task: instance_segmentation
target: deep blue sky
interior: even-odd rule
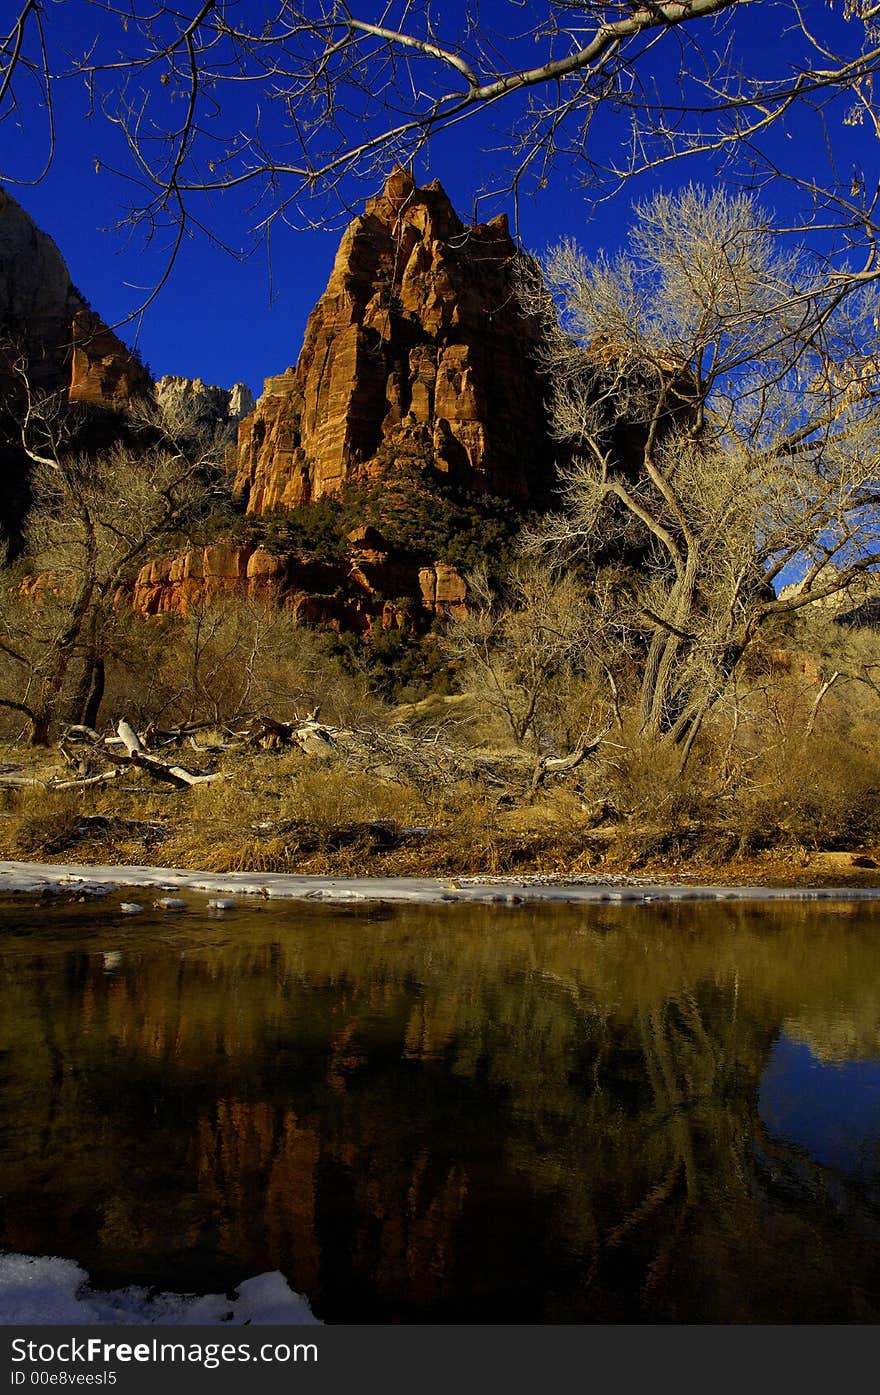
[[[320,232],[301,232],[276,224],[272,241],[272,277],[265,246],[242,264],[201,237],[184,246],[169,282],[138,324],[123,327],[123,336],[137,342],[155,375],[174,372],[225,385],[241,379],[258,392],[264,377],[296,361],[307,314],[324,288],[339,237],[339,226]],[[106,171],[95,172],[96,157],[105,162],[119,158],[118,141],[100,119],[86,120],[82,88],[72,82],[57,91],[58,146],[51,170],[36,187],[7,186],[39,224],[57,240],[77,285],[108,322],[118,322],[133,310],[157,273],[159,247],[145,250],[136,234],[129,242],[112,229],[129,194],[123,182]],[[578,186],[578,169],[561,160],[546,190],[520,202],[520,232],[527,247],[539,251],[564,234],[575,235],[589,251],[618,248],[625,240],[632,199],[648,194],[659,181],[644,179],[629,186],[616,200],[594,207],[589,190]],[[462,125],[437,141],[430,158],[415,169],[420,182],[439,177],[462,216],[469,217],[475,193],[500,160],[490,150],[505,142],[515,110],[501,103],[475,123]],[[778,68],[786,62],[793,40],[780,29],[780,11],[768,0],[737,12],[739,49],[749,67]],[[866,128],[843,126],[840,107],[833,114],[831,134],[840,177],[847,181],[857,166],[870,187],[877,184],[879,143]],[[771,137],[782,161],[807,169],[824,163],[822,131],[815,120],[801,110]],[[88,46],[95,12],[78,0],[49,7],[50,35],[74,52]],[[43,143],[43,124],[36,109],[20,123],[3,126],[4,160],[23,173],[33,164]],[[203,214],[231,245],[246,247],[253,218],[242,195],[217,196]],[[541,4],[514,5],[510,0],[488,0],[483,13],[503,34],[541,14]],[[662,181],[667,188],[690,178],[712,181],[712,165],[703,160],[666,168]],[[823,0],[807,0],[806,9],[824,29],[838,30],[851,45],[852,34]],[[610,114],[595,135],[597,154],[614,150],[622,132]],[[661,47],[651,65],[660,83],[666,80],[663,63],[677,62],[677,49]],[[239,109],[227,107],[224,118],[231,127],[252,119],[244,97]],[[788,194],[782,186],[764,196],[770,205],[787,212]],[[353,204],[375,192],[372,181],[348,191]],[[480,218],[511,205],[503,201],[480,207]],[[453,29],[456,5],[444,5],[442,13]],[[709,28],[693,28],[707,46],[712,44]],[[532,45],[528,62],[539,56]]]

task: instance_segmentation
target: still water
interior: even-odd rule
[[[75,1258],[103,1288],[135,1283],[214,1293],[264,1270],[279,1269],[325,1322],[869,1321],[880,1317],[880,907],[842,904],[407,908],[245,907],[220,920],[203,911],[126,920],[106,903],[4,907],[0,921],[0,1250]]]

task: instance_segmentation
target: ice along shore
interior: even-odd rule
[[[512,905],[542,903],[745,901],[880,901],[880,888],[686,885],[613,877],[528,876],[427,878],[401,877],[329,877],[271,873],[215,873],[149,866],[93,865],[0,861],[0,895],[18,893],[62,893],[99,894],[130,888],[159,892],[182,891],[221,896],[345,903],[488,903]]]

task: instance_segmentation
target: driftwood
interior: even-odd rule
[[[71,770],[67,779],[48,772],[41,777],[0,777],[0,783],[31,783],[54,789],[90,788],[112,783],[133,770],[176,790],[233,778],[230,773],[213,770],[213,760],[219,753],[256,747],[298,749],[307,760],[333,758],[348,770],[415,787],[426,794],[463,782],[479,786],[501,801],[533,797],[549,779],[567,776],[598,751],[609,735],[607,731],[590,739],[582,738],[572,753],[535,757],[522,752],[499,754],[472,750],[451,740],[448,727],[414,731],[402,726],[383,728],[345,728],[319,722],[316,709],[303,718],[285,722],[261,713],[242,723],[240,730],[228,730],[229,740],[199,746],[193,739],[194,725],[159,732],[155,727],[140,734],[125,717],[118,721],[115,733],[103,735],[87,725],[70,725],[63,733],[57,749]],[[207,767],[196,771],[156,754],[157,740],[166,748],[187,744],[212,758]]]
[[[607,730],[592,739],[582,738],[573,752],[559,756],[543,756],[536,762],[523,752],[503,755],[471,750],[448,740],[445,728],[416,732],[401,726],[386,728],[344,728],[318,723],[315,712],[306,718],[289,724],[261,714],[251,725],[251,742],[267,747],[281,746],[298,747],[309,757],[333,756],[349,770],[374,774],[379,779],[414,785],[425,792],[460,782],[476,783],[494,792],[499,797],[533,795],[549,778],[567,775],[596,753],[607,738]]]
[[[120,766],[89,776],[81,776],[73,779],[63,780],[53,780],[51,788],[55,790],[61,790],[86,787],[109,783],[119,778],[125,774],[124,768]]]
[[[152,777],[183,788],[229,778],[225,775],[213,772],[192,772],[179,765],[169,765],[153,754],[147,751],[141,739],[125,718],[121,718],[117,725],[117,736],[125,747],[128,762],[141,768]],[[120,759],[111,755],[109,759]]]
[[[225,779],[227,775],[211,771],[191,771],[182,766],[168,763],[147,749],[144,740],[123,717],[118,723],[115,735],[102,737],[92,728],[76,724],[67,728],[58,747],[66,760],[78,769],[78,777],[62,781],[53,781],[50,787],[57,789],[82,788],[112,782],[135,766],[154,779],[181,789]],[[93,773],[89,766],[97,760],[109,763],[112,768]],[[86,742],[86,752],[74,756],[68,748],[70,744],[81,745]]]
[[[257,717],[251,727],[250,743],[267,746],[278,745],[296,745],[307,755],[331,755],[340,743],[340,737],[344,746],[346,733],[340,730],[335,730],[318,723],[316,709],[305,718],[292,723],[285,723],[265,715]]]
[[[564,757],[543,757],[536,763],[531,783],[530,792],[533,796],[540,787],[549,777],[567,774],[577,768],[587,757],[596,753],[604,742],[611,728],[609,727],[599,735],[588,741],[585,735],[581,737],[574,751]]]

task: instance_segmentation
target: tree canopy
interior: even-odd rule
[[[595,559],[617,541],[627,556],[641,548],[643,561],[615,617],[622,649],[626,630],[643,660],[640,702],[643,730],[688,743],[769,619],[838,594],[880,560],[880,403],[878,397],[880,303],[875,290],[829,279],[822,262],[784,248],[756,198],[688,187],[673,195],[660,194],[640,207],[627,254],[590,261],[569,241],[547,258],[542,279],[525,263],[523,296],[545,320],[544,359],[551,385],[554,430],[577,451],[564,488],[564,510],[537,534],[541,547]],[[777,592],[786,580],[798,588]]]

